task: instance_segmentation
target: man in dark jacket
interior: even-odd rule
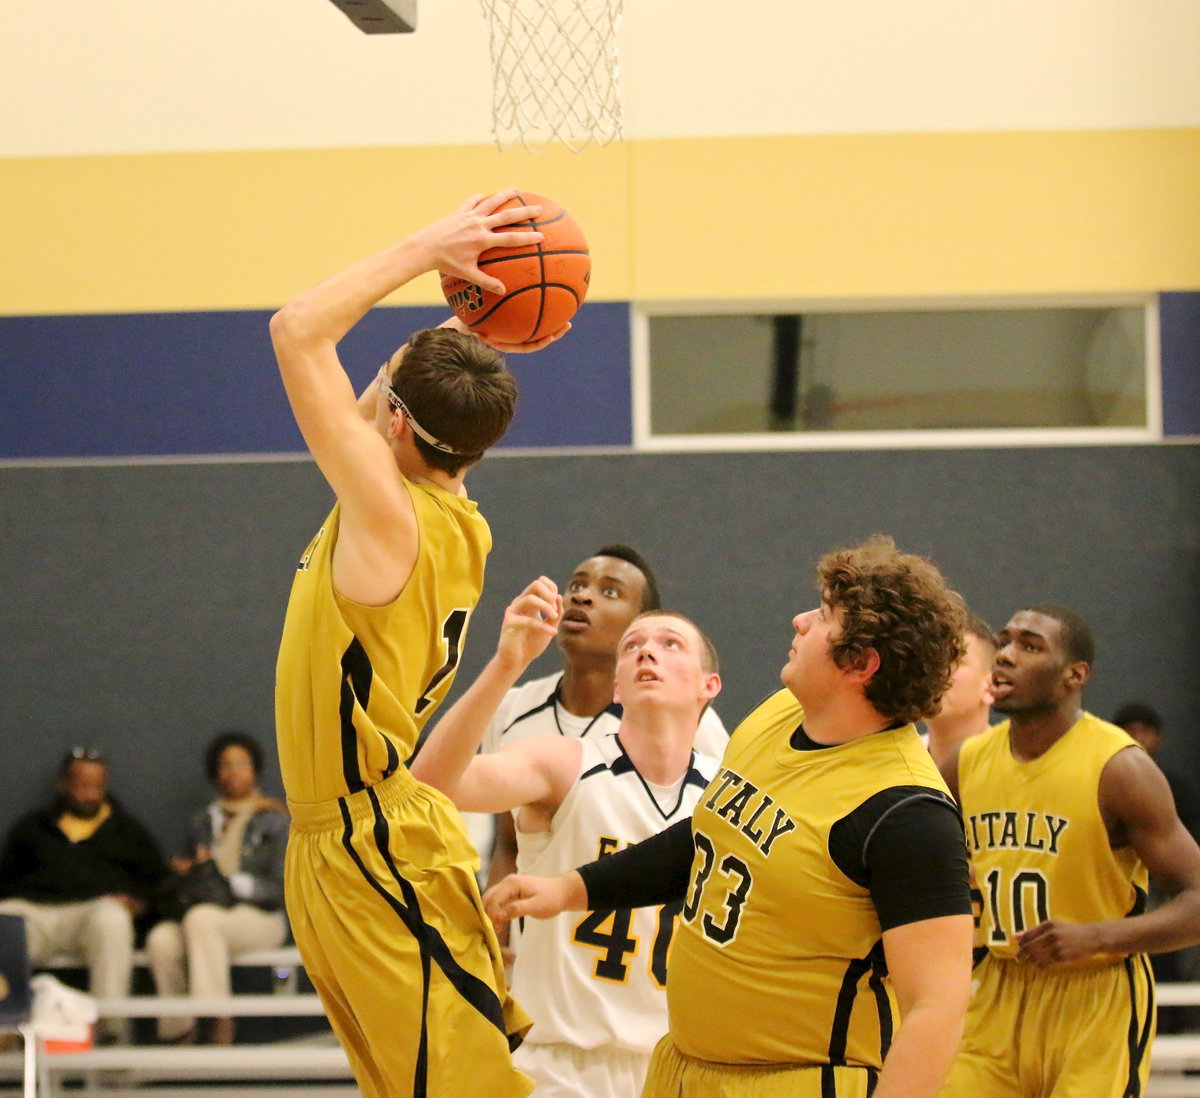
[[[77,748],[63,757],[53,805],[22,817],[12,828],[0,859],[0,913],[19,914],[26,919],[31,962],[36,965],[60,954],[78,955],[88,964],[91,993],[104,998],[129,994],[135,921],[147,913],[151,895],[166,871],[160,850],[145,828],[108,794],[108,768],[100,751]],[[111,1021],[99,1031],[102,1040],[115,1040],[125,1032],[120,1024]]]

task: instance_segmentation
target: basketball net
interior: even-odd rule
[[[493,79],[493,135],[501,151],[519,144],[532,153],[556,139],[578,154],[589,142],[600,147],[622,136],[617,33],[624,0],[479,0],[489,26]]]

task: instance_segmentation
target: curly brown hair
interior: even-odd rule
[[[960,596],[949,588],[936,566],[925,558],[899,552],[890,536],[875,535],[856,547],[832,552],[822,558],[816,571],[823,600],[841,615],[841,632],[831,643],[831,657],[841,669],[857,664],[869,648],[879,653],[880,666],[863,689],[867,699],[882,716],[905,723],[936,714],[957,662],[964,656],[965,606]]]

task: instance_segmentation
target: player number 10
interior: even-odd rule
[[[989,871],[985,878],[991,926],[988,944],[1002,944],[1008,942],[1010,934],[1004,928],[1003,911],[1007,892],[1012,915],[1012,936],[1019,935],[1030,927],[1049,920],[1048,888],[1046,878],[1040,870],[1024,870],[1013,875],[1009,888],[1005,890],[1001,868],[995,867]],[[1032,901],[1034,922],[1026,924],[1026,900]]]

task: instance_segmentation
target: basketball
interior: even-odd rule
[[[516,344],[534,342],[561,329],[570,320],[585,299],[590,277],[590,256],[584,234],[575,219],[552,199],[524,191],[499,207],[500,211],[515,206],[540,205],[540,216],[500,228],[497,232],[539,230],[545,237],[539,244],[525,247],[496,247],[481,253],[478,266],[504,283],[507,292],[496,295],[459,276],[443,275],[441,281],[446,299],[456,316],[474,332],[499,343]]]

